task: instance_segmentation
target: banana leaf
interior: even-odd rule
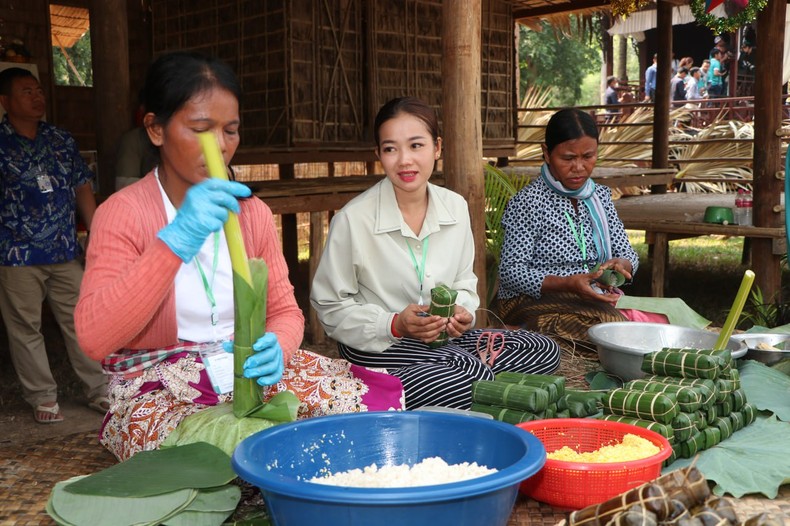
[[[450,318],[454,314],[457,291],[450,288],[443,284],[431,289],[431,302],[429,314]],[[449,336],[446,331],[442,331],[437,339],[430,343],[430,347],[435,348],[440,347],[449,342]]]
[[[497,420],[507,423],[514,424],[530,421],[538,419],[538,416],[532,412],[506,408],[504,407],[473,402],[471,406],[471,410],[493,416]]]
[[[492,381],[477,381],[472,383],[472,398],[474,402],[536,413],[547,410],[549,403],[547,390],[531,386]]]
[[[221,526],[225,520],[236,508],[241,497],[241,491],[239,487],[234,485],[226,485],[221,487],[199,491],[196,497],[186,508],[161,524],[165,526]]]
[[[162,448],[181,446],[198,442],[205,442],[217,447],[230,456],[241,441],[257,432],[274,426],[282,422],[288,422],[296,420],[297,413],[300,402],[293,393],[286,391],[276,395],[260,409],[260,413],[256,412],[253,417],[239,418],[234,415],[231,403],[220,404],[216,406],[205,409],[185,418],[160,446]]]
[[[678,350],[663,350],[644,355],[640,370],[650,374],[690,378],[717,379],[721,371],[720,358],[691,352],[682,352]]]
[[[157,524],[183,510],[195,499],[198,493],[196,489],[187,488],[161,494],[139,497],[73,494],[68,488],[89,477],[76,477],[56,484],[51,493],[47,509],[54,520],[60,524],[116,526],[126,526],[130,524]],[[156,476],[149,475],[149,479],[156,479],[160,473],[155,471]]]
[[[614,389],[607,394],[603,401],[603,407],[604,413],[656,421],[663,424],[670,424],[674,418],[678,415],[679,411],[676,399],[673,394],[653,393],[642,391],[623,389]]]
[[[247,358],[253,353],[252,344],[265,334],[265,324],[267,293],[268,269],[264,261],[259,259],[248,261],[245,247],[237,214],[230,213],[224,227],[230,255],[233,272],[234,298],[234,399],[233,403],[234,413],[238,418],[248,416],[261,406],[262,392],[254,379],[248,379],[243,377],[243,365]],[[212,132],[201,132],[198,136],[209,174],[213,178],[228,180],[227,168],[223,160],[217,140]]]
[[[525,385],[530,385],[544,389],[549,393],[549,399],[550,403],[557,402],[565,393],[565,377],[561,376],[540,374],[531,374],[503,371],[496,374],[495,381]]]
[[[239,418],[250,416],[262,408],[262,390],[255,380],[243,377],[243,369],[244,363],[253,352],[252,344],[265,333],[266,300],[267,296],[268,268],[262,259],[252,259],[248,262],[252,280],[252,286],[235,270],[233,274],[234,290],[234,391],[233,408],[235,416]]]
[[[237,477],[231,467],[229,456],[218,448],[206,443],[196,443],[182,446],[150,451],[142,451],[129,459],[67,485],[64,489],[69,493],[96,496],[131,497],[146,497],[168,493],[183,489],[198,489],[222,486]]]

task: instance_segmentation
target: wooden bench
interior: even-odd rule
[[[622,198],[614,201],[619,216],[627,229],[646,231],[646,242],[652,247],[652,261],[651,292],[654,297],[664,297],[664,283],[668,258],[669,241],[679,239],[709,235],[743,236],[747,241],[751,238],[767,238],[773,240],[773,253],[777,255],[786,253],[785,227],[762,227],[705,223],[702,219],[707,206],[733,206],[735,197],[731,194],[697,193],[666,193]]]

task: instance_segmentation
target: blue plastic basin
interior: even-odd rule
[[[282,425],[262,431],[246,439],[237,447],[232,458],[233,468],[242,479],[261,488],[273,524],[280,526],[319,524],[324,525],[386,525],[405,524],[409,526],[468,525],[505,525],[512,511],[520,482],[539,471],[546,461],[545,448],[537,438],[513,425],[469,416],[427,412],[370,412],[315,418]],[[380,467],[384,465],[415,464],[436,455],[450,464],[473,462],[499,470],[494,474],[456,483],[404,488],[359,488],[331,486],[306,482],[311,478],[376,464]]]

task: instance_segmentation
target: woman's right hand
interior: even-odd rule
[[[209,234],[222,228],[228,217],[229,210],[238,214],[240,208],[237,198],[250,197],[251,191],[246,185],[236,182],[213,179],[207,179],[193,186],[187,190],[184,200],[173,221],[162,229],[157,234],[184,263],[189,263],[199,251]]]
[[[600,269],[590,273],[575,274],[564,278],[567,286],[566,290],[576,293],[585,300],[606,302],[614,305],[620,297],[620,294],[614,293],[599,287],[594,288],[595,280],[602,275],[604,269]]]
[[[410,304],[399,314],[395,322],[395,331],[402,336],[420,340],[425,343],[430,343],[437,339],[444,329],[448,321],[444,317],[428,314],[428,306],[422,306],[415,304]]]

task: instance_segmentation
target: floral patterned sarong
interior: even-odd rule
[[[110,411],[106,416],[100,431],[100,442],[120,460],[126,460],[138,452],[157,448],[184,418],[207,407],[232,400],[232,394],[219,395],[214,392],[206,370],[195,348],[185,351],[176,352],[132,375],[114,374],[109,383]],[[287,366],[279,383],[262,389],[264,401],[285,390],[293,392],[301,402],[298,412],[298,419],[334,414],[404,408],[403,388],[399,379],[386,373],[384,369],[367,368],[354,365],[344,360],[332,359],[304,350],[298,350]]]

